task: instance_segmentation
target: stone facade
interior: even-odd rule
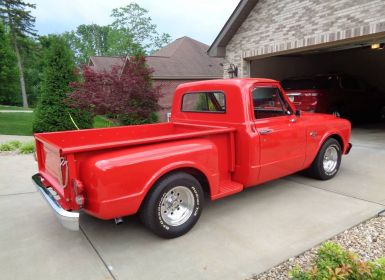
[[[250,77],[250,61],[254,58],[288,52],[296,49],[300,50],[329,44],[335,42],[373,35],[378,33],[385,32],[385,0],[379,0],[259,0],[247,18],[226,46],[226,54],[224,68],[224,78],[228,77],[227,69],[231,63],[238,67],[238,77]]]

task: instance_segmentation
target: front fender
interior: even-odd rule
[[[135,214],[138,210],[143,200],[148,192],[158,179],[164,175],[176,169],[189,167],[197,169],[205,175],[209,182],[210,186],[218,186],[218,151],[216,145],[211,141],[207,139],[196,138],[191,140],[186,140],[149,145],[145,145],[136,147],[97,154],[85,159],[83,164],[80,167],[80,178],[85,186],[86,192],[86,202],[84,210],[91,215],[95,216],[102,219],[109,219],[117,217]]]

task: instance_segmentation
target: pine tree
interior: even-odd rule
[[[27,9],[34,9],[36,6],[33,4],[27,3],[20,0],[0,0],[0,16],[8,26],[10,30],[12,37],[12,41],[17,60],[17,64],[19,72],[20,87],[22,93],[23,107],[28,108],[28,102],[27,95],[25,87],[24,72],[23,62],[20,53],[20,48],[19,39],[24,38],[29,35],[35,36],[34,26],[35,18],[31,15],[31,11]]]
[[[15,55],[12,50],[10,43],[9,37],[5,29],[5,25],[0,21],[0,104],[15,105],[17,104],[19,100],[17,94],[18,89],[17,80],[17,76],[18,74],[16,66],[16,59]]]
[[[45,44],[49,45],[44,58],[44,65],[41,98],[36,110],[33,128],[34,132],[46,132],[55,131],[76,129],[75,123],[80,128],[92,128],[92,117],[90,113],[85,110],[81,110],[70,107],[67,101],[67,93],[71,91],[69,84],[76,81],[78,77],[75,70],[75,65],[72,52],[62,37],[55,36],[51,36],[46,40]],[[72,118],[74,122],[70,119]]]

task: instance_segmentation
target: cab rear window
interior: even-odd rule
[[[200,112],[219,113],[223,113],[226,111],[226,107],[225,96],[223,92],[195,92],[191,93],[187,93],[183,95],[182,102],[182,112]]]

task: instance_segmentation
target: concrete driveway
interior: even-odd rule
[[[331,181],[323,182],[296,175],[265,184],[219,201],[206,203],[201,219],[191,232],[177,239],[163,240],[146,231],[136,217],[126,218],[124,224],[116,227],[112,221],[101,221],[85,215],[81,215],[81,232],[68,232],[59,225],[45,203],[32,185],[29,177],[37,170],[32,156],[0,156],[0,266],[3,279],[103,279],[243,279],[266,270],[275,265],[310,248],[328,238],[374,216],[385,207],[385,129],[355,129],[352,141],[354,146],[350,155],[344,157],[340,173]]]

